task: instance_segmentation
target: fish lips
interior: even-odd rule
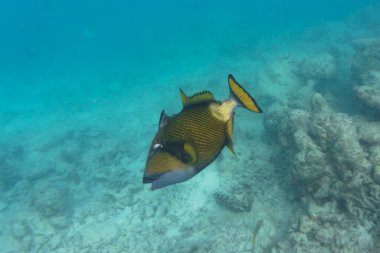
[[[144,176],[143,179],[143,183],[152,183],[151,188],[151,190],[154,190],[162,188],[171,185],[179,183],[186,181],[194,176],[197,172],[193,167],[189,167],[187,168],[183,168],[177,169],[163,173],[161,175],[154,177],[148,176]]]

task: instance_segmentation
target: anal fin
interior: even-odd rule
[[[233,122],[234,116],[232,113],[232,115],[228,121],[227,121],[226,138],[227,141],[226,145],[231,152],[232,152],[235,157],[237,157],[237,156],[234,150],[233,145],[232,138],[233,126]]]

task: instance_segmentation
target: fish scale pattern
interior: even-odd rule
[[[193,146],[197,155],[197,161],[196,167],[199,168],[208,164],[217,156],[225,145],[226,127],[226,123],[213,118],[212,114],[208,106],[202,106],[200,107],[190,108],[175,116],[168,124],[163,137],[169,142],[175,143],[182,142],[187,142]]]

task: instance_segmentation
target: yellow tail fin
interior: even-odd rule
[[[230,96],[238,102],[239,106],[241,106],[251,111],[259,113],[262,113],[262,111],[252,96],[237,82],[231,74],[228,77],[228,81],[231,94]]]

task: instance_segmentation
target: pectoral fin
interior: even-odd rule
[[[187,143],[185,143],[183,149],[185,154],[188,156],[191,163],[195,163],[197,159],[196,153],[194,148],[191,144]]]

